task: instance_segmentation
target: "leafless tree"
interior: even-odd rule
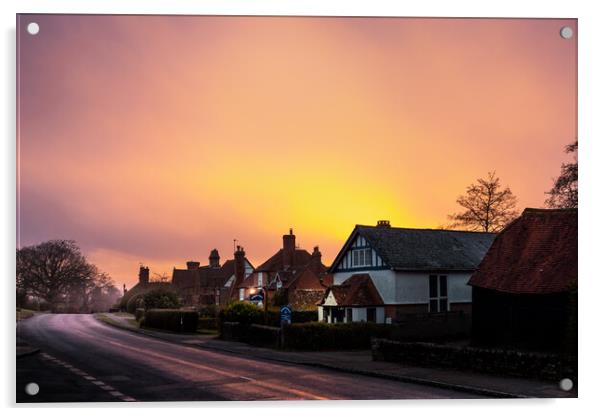
[[[54,306],[60,303],[76,302],[83,308],[87,308],[91,294],[96,287],[107,287],[113,283],[110,277],[104,273],[99,272],[96,266],[87,262],[76,243],[70,240],[52,240],[35,245],[24,247],[17,250],[16,255],[17,293],[25,293],[31,296],[43,299]]]
[[[515,208],[517,199],[508,187],[503,188],[499,179],[494,172],[489,172],[486,178],[482,178],[478,179],[476,184],[469,185],[466,190],[466,194],[458,197],[457,202],[464,210],[461,212],[447,216],[452,222],[448,228],[461,229],[473,231],[498,232],[513,219],[517,217],[518,213]]]
[[[563,163],[561,166],[561,173],[559,177],[555,179],[553,188],[548,192],[545,193],[549,196],[545,203],[548,208],[578,208],[578,165],[576,153],[578,149],[578,141],[576,140],[575,142],[565,147],[565,153],[575,153],[574,159],[574,163]]]

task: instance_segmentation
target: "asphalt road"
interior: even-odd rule
[[[37,401],[41,398],[51,401],[108,401],[113,400],[134,401],[295,400],[333,400],[481,398],[475,395],[443,389],[302,366],[284,364],[216,352],[172,343],[115,328],[100,322],[90,315],[45,314],[19,322],[18,335],[32,345],[42,349],[38,362],[17,359],[18,387],[38,377],[45,382],[40,384],[40,391]],[[86,384],[85,394],[77,395],[78,387],[75,387],[75,395],[57,395],[53,399],[41,393],[60,390],[62,385],[80,386]],[[56,374],[56,386],[48,386],[49,374]]]

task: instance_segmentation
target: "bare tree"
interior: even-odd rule
[[[575,153],[574,159],[574,163],[563,163],[561,166],[561,173],[559,177],[555,179],[554,185],[552,189],[545,193],[549,196],[545,203],[549,208],[578,208],[578,165],[576,153],[578,149],[578,141],[576,140],[575,142],[565,147],[565,153]]]
[[[449,227],[474,231],[497,232],[499,231],[512,220],[517,217],[518,213],[515,209],[517,199],[508,187],[503,188],[499,179],[494,172],[489,172],[486,178],[482,178],[478,179],[476,184],[472,184],[467,187],[466,194],[458,197],[457,202],[464,210],[461,212],[447,216],[452,222]]]
[[[112,284],[110,277],[104,273],[100,273],[95,266],[87,262],[76,243],[70,240],[51,240],[40,244],[21,248],[16,251],[17,292],[23,293],[43,299],[54,306],[62,302],[72,302],[77,301],[83,308],[87,307],[91,294],[95,287],[103,287]]]

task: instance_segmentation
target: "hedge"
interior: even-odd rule
[[[196,332],[198,325],[198,313],[195,311],[189,311],[169,309],[151,309],[146,311],[144,317],[140,323],[140,327],[146,327],[167,330],[177,332]]]
[[[376,337],[380,338],[389,336],[391,330],[390,326],[364,322],[340,324],[329,324],[321,322],[310,322],[287,325],[283,327],[284,349],[312,350],[315,351],[337,349],[335,350],[352,349],[369,349],[371,345],[371,338]]]
[[[225,308],[220,311],[218,317],[220,324],[224,322],[238,322],[243,327],[248,327],[252,324],[260,324],[264,323],[263,311],[258,307],[253,304],[245,302],[238,302],[238,301],[230,304]]]
[[[200,317],[198,321],[198,329],[203,330],[216,330],[217,328],[217,319],[215,318]]]

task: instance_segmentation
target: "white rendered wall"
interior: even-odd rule
[[[429,300],[429,275],[434,274],[426,272],[422,273],[416,272],[395,272],[391,270],[374,270],[372,271],[335,273],[333,277],[335,285],[339,285],[353,275],[360,273],[368,273],[382,298],[385,304],[428,304]],[[448,276],[448,300],[450,303],[465,302],[471,302],[472,298],[472,293],[471,288],[467,283],[472,273],[439,273],[436,275],[444,275]]]

